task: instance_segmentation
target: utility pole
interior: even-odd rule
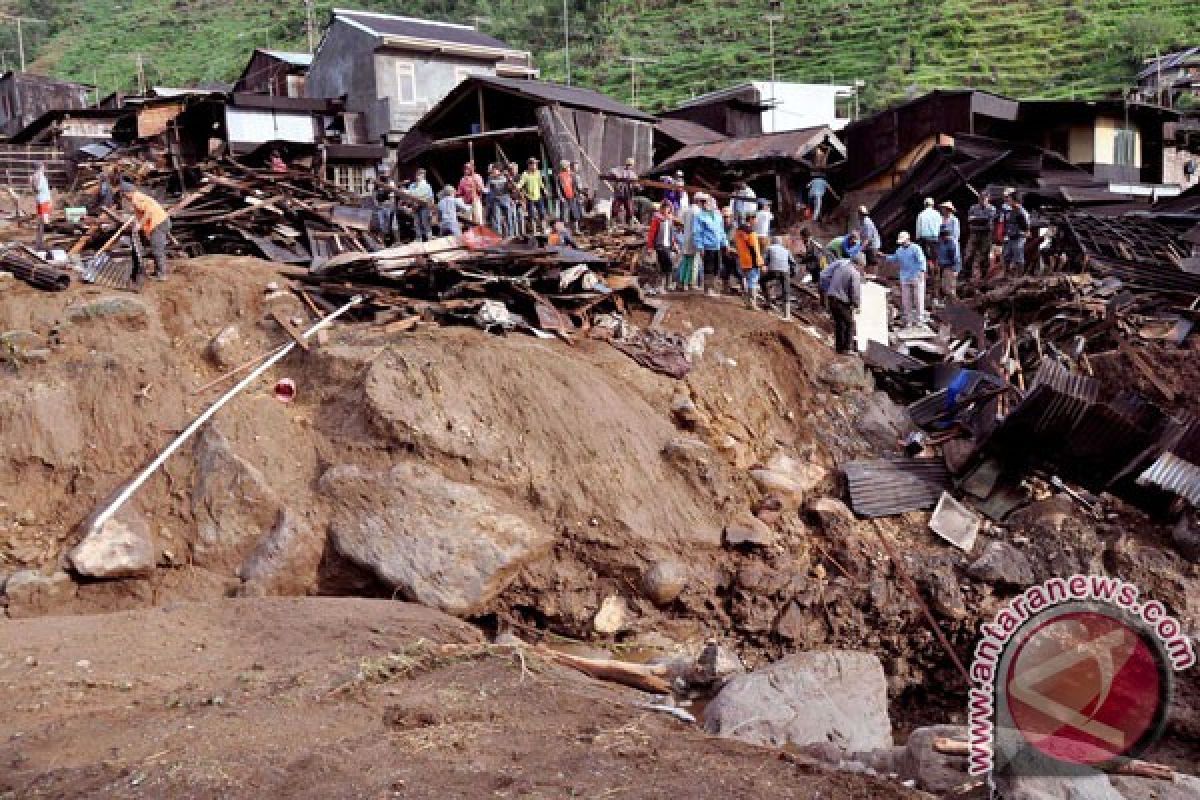
[[[137,71],[138,75],[139,95],[145,96],[147,92],[145,73],[143,56],[140,52],[136,54]]]
[[[631,105],[637,107],[637,65],[642,64],[657,63],[660,59],[647,57],[631,56],[625,56],[620,58],[630,63],[631,93]]]
[[[313,0],[304,0],[305,12],[305,21],[308,46],[308,51],[311,56],[315,51],[315,16]]]
[[[569,37],[569,17],[568,0],[563,0],[563,22],[564,44],[564,54],[566,78],[566,85],[571,86],[571,67]]]
[[[23,22],[27,22],[46,23],[42,19],[5,14],[0,14],[0,18],[15,21],[17,29],[18,46],[20,70],[24,72],[26,68],[25,53],[23,42]]]
[[[770,71],[771,89],[771,133],[777,132],[776,105],[776,69],[774,39],[774,25],[784,20],[784,15],[774,11],[765,15],[764,19],[768,22],[769,32]],[[772,8],[775,9],[780,4],[772,2]]]

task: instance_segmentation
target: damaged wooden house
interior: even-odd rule
[[[514,162],[523,167],[527,158],[538,158],[542,165],[556,167],[563,159],[579,163],[583,185],[595,188],[597,199],[611,198],[611,188],[599,178],[633,158],[640,175],[652,166],[655,118],[592,90],[539,81],[479,75],[464,80],[415,124],[397,147],[398,174],[409,177],[418,166],[426,168],[437,186],[458,182],[464,163],[472,160],[483,170],[488,164]]]

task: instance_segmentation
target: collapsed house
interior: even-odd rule
[[[611,198],[612,188],[600,178],[632,157],[639,174],[651,169],[655,118],[592,90],[539,81],[474,75],[462,82],[415,124],[397,148],[397,170],[408,176],[419,166],[426,168],[437,185],[456,184],[465,161],[474,161],[482,169],[489,163],[516,163],[523,166],[527,158],[538,158],[543,166],[556,167],[562,159],[579,163],[583,185],[594,189],[597,199]]]
[[[786,226],[798,221],[797,209],[802,203],[807,183],[816,174],[826,175],[839,170],[847,155],[845,146],[828,126],[716,141],[685,146],[654,168],[651,174],[664,174],[683,169],[690,182],[713,187],[727,188],[736,180],[745,181],[759,197],[773,199],[778,224]]]

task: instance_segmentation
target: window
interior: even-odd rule
[[[1123,166],[1136,166],[1136,153],[1137,133],[1135,129],[1127,128],[1117,130],[1114,140],[1114,165]]]
[[[374,177],[374,169],[370,167],[343,165],[328,165],[327,170],[327,178],[336,185],[350,193],[362,195],[366,193],[368,180]]]
[[[396,98],[398,103],[406,105],[416,105],[415,66],[412,61],[398,61],[395,66],[397,89]]]

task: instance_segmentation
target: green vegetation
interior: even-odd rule
[[[1092,98],[1115,94],[1131,84],[1142,57],[1200,41],[1200,15],[1193,0],[1054,0],[980,3],[963,0],[811,0],[784,0],[784,21],[776,25],[776,71],[780,80],[819,82],[864,80],[863,105],[871,109],[932,88],[970,86],[1021,97]],[[102,93],[136,86],[136,59],[142,53],[150,85],[183,85],[235,79],[255,46],[305,50],[303,2],[241,3],[226,0],[25,0],[6,3],[9,9],[47,22],[26,24],[26,51],[36,68],[99,86]],[[637,66],[640,107],[654,109],[740,81],[770,77],[764,0],[567,0],[570,7],[572,74],[575,82],[597,88],[627,102],[630,98],[630,55],[657,60]],[[478,21],[481,29],[535,53],[546,79],[563,79],[562,4],[559,0],[415,0],[408,2],[346,2],[348,6],[464,22]],[[16,58],[14,25],[6,23],[0,36],[10,66]],[[331,2],[317,1],[318,23],[326,21]]]

